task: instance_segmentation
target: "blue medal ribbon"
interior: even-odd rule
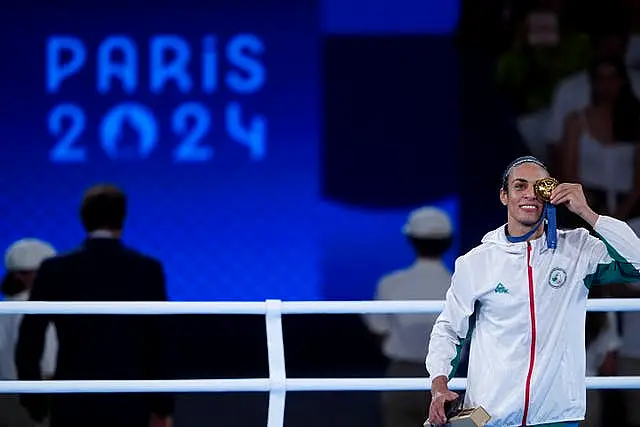
[[[545,208],[547,223],[547,231],[546,229],[547,237],[547,247],[551,249],[556,249],[557,245],[557,229],[556,210],[556,206],[550,203],[545,203]]]
[[[556,206],[550,203],[545,203],[544,210],[537,223],[529,232],[521,236],[515,237],[507,234],[508,241],[512,243],[518,243],[526,241],[536,232],[545,219],[547,220],[547,228],[546,233],[547,247],[554,250],[557,246],[557,231]]]

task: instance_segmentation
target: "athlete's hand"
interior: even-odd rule
[[[438,377],[432,380],[432,387],[431,392],[432,398],[429,410],[428,423],[435,425],[441,425],[446,424],[447,420],[445,412],[445,402],[453,401],[458,398],[458,394],[449,390],[446,383],[446,377]]]
[[[553,191],[551,197],[550,202],[555,205],[563,204],[567,207],[569,211],[579,216],[589,223],[593,228],[599,216],[591,209],[586,200],[582,185],[574,183],[560,183]]]

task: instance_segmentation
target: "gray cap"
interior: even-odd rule
[[[453,229],[451,221],[446,212],[438,208],[432,207],[423,207],[411,212],[407,221],[403,229],[404,234],[412,237],[430,239],[438,239],[447,238],[452,235]]]
[[[45,259],[55,256],[56,252],[52,245],[39,239],[27,238],[16,241],[5,251],[4,260],[6,271],[32,271],[37,270]]]

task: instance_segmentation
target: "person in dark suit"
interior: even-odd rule
[[[59,351],[54,380],[144,380],[169,378],[166,342],[166,316],[140,315],[44,315],[26,314],[23,319],[16,348],[15,359],[19,380],[41,380],[40,360],[42,355],[46,329],[49,323],[54,323],[58,335]],[[42,263],[30,296],[30,301],[167,301],[167,295],[163,268],[160,262],[125,246],[121,240],[126,214],[126,196],[122,191],[110,185],[99,185],[89,189],[85,194],[80,211],[82,223],[88,235],[80,248],[70,253],[53,257]],[[173,396],[169,394],[54,394],[49,397],[38,394],[21,395],[21,402],[35,421],[40,422],[47,418],[51,427],[168,427],[172,425]]]

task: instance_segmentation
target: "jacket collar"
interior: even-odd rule
[[[523,242],[512,243],[507,239],[506,232],[507,224],[504,224],[499,227],[485,234],[481,241],[484,244],[491,244],[495,245],[507,253],[518,254],[526,253],[528,243],[532,244],[532,249],[537,253],[543,253],[552,249],[549,249],[546,243],[546,230],[538,238]]]

